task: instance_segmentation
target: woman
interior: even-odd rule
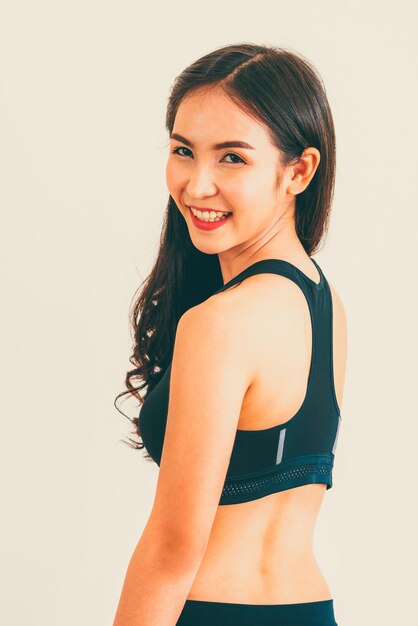
[[[322,82],[308,61],[290,50],[244,43],[220,48],[196,61],[179,75],[170,94],[166,124],[171,143],[165,176],[170,194],[158,257],[133,309],[132,319],[135,331],[134,368],[126,377],[128,391],[144,402],[134,426],[143,443],[132,446],[145,449],[160,468],[153,509],[128,567],[114,626],[235,625],[336,626],[332,595],[313,555],[313,531],[325,491],[332,486],[332,469],[338,434],[346,360],[346,317],[340,298],[312,257],[327,229],[335,179],[335,140],[333,120]],[[137,390],[130,381],[135,376],[144,382]],[[147,385],[145,403],[137,391]]]

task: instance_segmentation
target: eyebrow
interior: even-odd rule
[[[233,148],[256,149],[246,142],[237,140],[231,140],[215,144],[212,147],[213,150],[218,150],[226,148]],[[179,141],[187,145],[192,148],[194,147],[193,143],[181,135],[173,132],[170,136],[170,139],[174,139]]]

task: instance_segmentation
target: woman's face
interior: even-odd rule
[[[291,168],[284,168],[280,161],[280,151],[272,144],[264,127],[241,110],[218,89],[207,93],[198,92],[185,98],[179,106],[170,140],[170,151],[166,167],[166,180],[169,192],[186,222],[193,244],[202,252],[208,254],[220,253],[233,249],[237,253],[263,238],[265,234],[276,228],[281,216],[293,213],[295,197],[287,189],[294,173]],[[231,216],[216,227],[197,221],[190,210],[190,206],[222,212],[231,212]],[[215,146],[231,142],[235,145]],[[240,142],[248,145],[236,145]]]

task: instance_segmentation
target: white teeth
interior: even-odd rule
[[[209,222],[214,221],[218,221],[226,216],[230,214],[230,212],[226,212],[204,211],[202,212],[191,207],[190,208],[191,210],[196,217],[202,221]]]

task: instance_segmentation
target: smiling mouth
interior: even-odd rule
[[[193,214],[200,220],[202,216],[205,219],[210,219],[219,218],[221,219],[228,216],[232,215],[232,211],[217,211],[213,209],[198,209],[197,207],[186,205]]]

